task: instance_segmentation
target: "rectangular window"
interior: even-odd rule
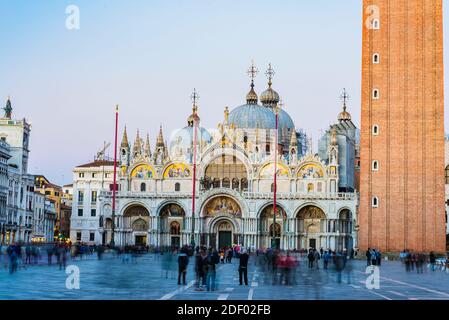
[[[77,241],[81,241],[82,235],[82,233],[81,232],[77,232],[76,235],[76,237]]]
[[[79,217],[83,216],[83,209],[81,208],[79,209],[78,210],[78,215]]]
[[[78,191],[78,202],[81,203],[84,201],[84,192],[82,191]]]
[[[92,173],[92,178],[95,178],[96,177],[96,173]]]
[[[89,241],[95,241],[95,233],[94,232],[90,232]]]
[[[84,178],[84,173],[79,173],[79,178]]]
[[[95,217],[96,215],[96,209],[91,209],[91,217]]]
[[[91,200],[94,204],[97,200],[97,191],[92,191],[91,196]]]

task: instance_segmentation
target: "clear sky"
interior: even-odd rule
[[[270,61],[276,72],[273,86],[280,94],[297,128],[302,128],[316,140],[335,119],[341,108],[339,97],[344,86],[351,96],[349,108],[357,127],[360,123],[361,42],[361,0],[305,0],[277,1],[255,0],[236,1],[214,0],[86,0],[82,1],[48,0],[0,0],[0,37],[2,44],[0,56],[0,98],[11,95],[14,118],[25,118],[32,122],[30,172],[43,174],[56,183],[64,184],[72,182],[72,169],[77,165],[91,161],[105,141],[113,143],[115,103],[120,105],[120,127],[127,125],[130,140],[134,141],[137,128],[144,134],[149,131],[153,146],[161,123],[167,140],[172,131],[186,125],[186,119],[191,112],[190,94],[195,87],[200,93],[200,114],[204,128],[215,128],[222,119],[225,105],[233,108],[244,103],[250,85],[246,72],[253,58],[261,72],[256,80],[256,90],[259,94],[267,87],[264,72]],[[73,4],[80,8],[80,30],[66,29],[66,7]],[[449,13],[445,0],[445,17]],[[446,23],[445,38],[449,35]],[[444,58],[449,61],[447,49]]]

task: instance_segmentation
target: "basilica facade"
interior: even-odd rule
[[[158,246],[180,246],[193,243],[219,248],[236,244],[251,248],[268,248],[274,243],[281,249],[328,248],[335,250],[351,249],[357,246],[357,192],[350,188],[341,188],[341,181],[346,181],[351,168],[340,171],[341,152],[342,148],[347,152],[347,139],[340,139],[340,135],[348,135],[336,126],[353,127],[349,113],[345,110],[339,115],[337,124],[329,128],[325,145],[326,153],[325,160],[312,152],[311,142],[302,131],[298,130],[286,110],[279,108],[279,95],[272,87],[273,70],[270,66],[267,72],[268,88],[259,97],[254,90],[255,67],[250,68],[252,78],[250,90],[246,97],[246,103],[233,109],[225,108],[222,119],[217,129],[211,132],[201,127],[196,94],[193,95],[193,109],[184,128],[180,130],[166,144],[161,126],[156,145],[152,149],[148,136],[144,140],[138,131],[132,145],[125,127],[119,151],[118,188],[116,195],[115,228],[114,238],[117,245],[136,244]],[[89,218],[89,225],[85,226],[86,232],[95,232],[93,238],[95,243],[110,243],[112,227],[112,191],[105,189],[98,190],[98,216]],[[76,242],[86,238],[82,235],[83,218],[72,214],[72,241]],[[74,181],[74,209],[79,210],[80,203],[75,199],[80,191]],[[276,187],[276,208],[273,202]],[[83,172],[87,172],[86,166],[81,166]],[[274,180],[275,171],[277,183],[275,188]],[[195,188],[195,203],[192,195]],[[276,112],[278,117],[276,130]]]

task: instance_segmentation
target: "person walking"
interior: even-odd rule
[[[316,264],[316,268],[319,269],[319,261],[321,258],[320,254],[315,248],[314,251],[314,260]]]
[[[429,255],[429,260],[432,272],[433,271],[435,271],[436,257],[433,251],[431,251]]]
[[[239,269],[239,281],[240,285],[243,285],[243,280],[246,286],[248,285],[248,264],[249,256],[246,250],[247,249],[243,249],[241,255],[240,254]]]
[[[323,261],[324,269],[327,270],[328,268],[328,264],[331,257],[329,252],[328,250],[326,251],[325,252],[323,256]]]
[[[207,273],[206,277],[207,291],[215,291],[216,287],[216,266],[219,262],[219,258],[218,253],[215,249],[210,248],[209,251],[207,259]]]
[[[202,288],[206,285],[207,263],[207,254],[205,248],[201,248],[197,254],[196,255],[195,263],[196,279],[197,277],[196,284],[196,290],[199,291],[203,291],[204,289]]]
[[[313,267],[315,257],[314,253],[312,249],[309,249],[309,252],[307,257],[308,259],[309,265],[308,263],[309,269],[310,269],[314,268]]]
[[[178,256],[178,285],[181,285],[181,277],[182,279],[182,284],[186,286],[186,279],[187,267],[189,262],[188,251],[187,253],[187,248],[184,246],[181,250]]]
[[[365,255],[366,255],[367,262],[367,266],[370,266],[371,264],[371,250],[372,249],[368,248]]]

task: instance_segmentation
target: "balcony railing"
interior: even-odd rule
[[[277,192],[277,198],[281,200],[347,200],[351,201],[357,199],[358,195],[357,193],[315,193]],[[117,198],[161,198],[168,199],[191,198],[193,193],[187,192],[138,192],[120,191],[115,193]],[[245,191],[243,192],[239,192],[244,198],[251,199],[268,199],[273,198],[273,193],[269,192],[249,192]],[[100,195],[101,197],[110,198],[112,197],[112,191],[102,191]],[[198,199],[202,194],[197,194]]]

